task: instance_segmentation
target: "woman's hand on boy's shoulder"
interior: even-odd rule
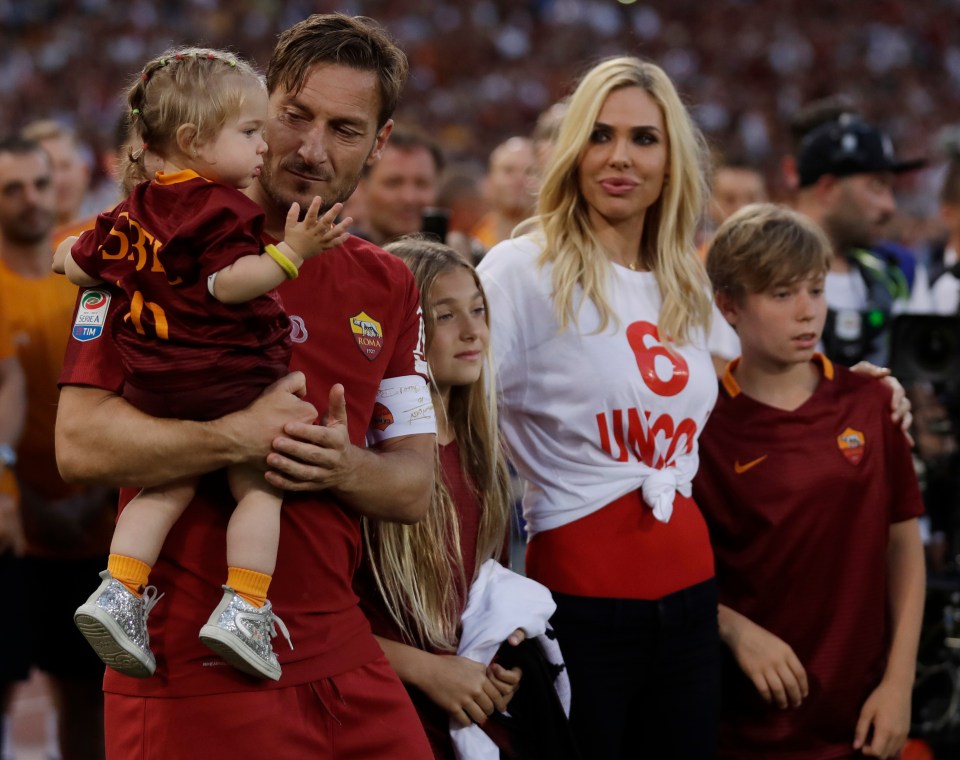
[[[912,406],[904,387],[897,378],[893,376],[888,368],[879,367],[867,361],[861,361],[850,368],[852,372],[879,379],[889,386],[892,391],[891,406],[891,420],[900,427],[913,447],[914,441],[910,431],[913,421]]]

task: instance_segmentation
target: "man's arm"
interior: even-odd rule
[[[891,621],[892,640],[883,679],[864,704],[855,732],[854,749],[861,749],[865,756],[892,757],[903,747],[910,727],[911,699],[916,669],[916,662],[925,594],[925,572],[923,548],[919,531],[918,520],[914,518],[891,525],[887,558],[888,592]]]
[[[267,481],[278,488],[291,491],[330,490],[338,499],[364,515],[375,519],[411,523],[422,518],[430,504],[436,459],[434,434],[415,434],[388,439],[367,450],[351,444],[348,433],[344,388],[338,383],[330,391],[328,420],[322,426],[290,422],[273,442],[274,452],[267,457]]]
[[[244,462],[263,466],[274,438],[282,432],[284,424],[292,420],[314,421],[317,415],[315,407],[297,397],[304,393],[305,383],[303,373],[292,373],[269,387],[257,401],[243,410],[209,422],[154,418],[140,411],[110,391],[92,387],[67,385],[61,390],[56,429],[56,454],[61,474],[67,482],[146,487],[185,477],[200,475],[229,465]]]

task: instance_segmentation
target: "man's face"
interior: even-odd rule
[[[417,232],[421,229],[423,208],[435,205],[437,189],[437,169],[432,155],[428,148],[421,146],[402,148],[388,145],[384,151],[380,162],[374,166],[363,182],[366,205],[365,211],[367,227],[375,242],[386,243],[400,236]]]
[[[729,166],[720,168],[715,172],[711,196],[711,213],[714,223],[718,226],[730,216],[744,206],[766,200],[764,180],[760,174],[750,169]]]
[[[893,176],[889,173],[856,174],[838,179],[832,196],[833,200],[823,219],[823,226],[841,251],[850,247],[870,248],[882,238],[886,226],[896,210],[892,189]]]
[[[51,159],[56,199],[56,209],[60,223],[66,223],[77,218],[90,183],[90,169],[77,148],[76,144],[69,137],[54,137],[42,141],[41,145],[48,153]]]
[[[489,173],[487,179],[487,196],[490,204],[508,215],[522,214],[532,210],[536,191],[536,174],[533,149],[529,141],[522,139],[514,139],[497,148],[491,157]]]
[[[56,200],[50,159],[42,149],[26,153],[0,153],[0,233],[8,241],[23,245],[29,245],[41,242],[49,235],[55,223]]]
[[[259,183],[251,187],[250,195],[262,205],[269,219],[283,218],[292,202],[297,201],[304,210],[316,194],[322,198],[324,210],[350,197],[358,182],[364,165],[377,162],[392,128],[392,120],[377,130],[379,95],[377,74],[334,64],[318,64],[309,71],[299,92],[288,92],[279,87],[270,95],[268,120],[265,129],[265,139],[269,146]]]

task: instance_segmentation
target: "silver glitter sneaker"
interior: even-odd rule
[[[125,675],[140,678],[153,676],[156,666],[155,658],[149,646],[149,635],[147,627],[147,618],[151,610],[162,595],[158,596],[155,586],[145,587],[142,597],[138,598],[105,570],[99,574],[102,580],[99,587],[74,614],[75,624],[99,657],[107,666]]]
[[[270,602],[259,608],[248,603],[230,587],[225,585],[222,600],[200,631],[200,641],[219,655],[232,666],[253,676],[278,680],[281,675],[281,668],[272,647],[272,640],[277,634],[278,625],[291,649],[293,648],[287,628],[281,619],[273,614]]]

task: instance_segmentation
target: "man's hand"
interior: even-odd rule
[[[266,478],[271,485],[281,489],[292,491],[325,490],[342,484],[354,470],[353,457],[354,449],[349,438],[344,387],[336,383],[330,390],[328,411],[320,425],[291,422],[284,425],[282,434],[272,440],[273,452],[267,456],[268,471]]]
[[[268,461],[276,438],[283,434],[286,425],[291,424],[309,428],[318,417],[317,408],[302,399],[306,393],[305,375],[301,372],[293,372],[270,385],[256,401],[246,408],[225,417],[221,421],[232,437],[238,449],[245,449],[248,453],[239,460],[262,468],[271,466]]]
[[[884,758],[895,757],[905,744],[910,727],[911,701],[912,691],[910,685],[897,684],[885,678],[868,698],[863,707],[856,727],[853,748],[860,750],[866,756]]]

